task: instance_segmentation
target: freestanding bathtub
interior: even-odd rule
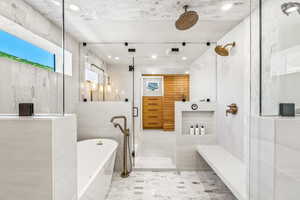
[[[78,168],[78,200],[104,200],[108,192],[110,186],[113,173],[116,154],[118,144],[116,141],[107,139],[93,139],[91,140],[86,140],[78,142],[78,158],[77,162]],[[98,145],[99,141],[101,141],[102,145]]]

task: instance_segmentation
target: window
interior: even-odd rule
[[[20,62],[30,64],[34,66],[46,69],[54,72],[55,70],[55,54],[49,52],[32,44],[17,37],[1,30],[0,31],[0,57],[4,57]]]

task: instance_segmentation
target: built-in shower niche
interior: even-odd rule
[[[214,120],[214,112],[210,111],[183,111],[182,114],[182,129],[181,134],[185,136],[199,136],[199,137],[212,134],[214,133],[214,129],[215,125]],[[203,126],[205,131],[205,133],[200,135],[198,134],[190,134],[190,130],[192,126],[195,131],[197,124],[199,129]]]
[[[176,163],[177,169],[192,170],[206,170],[209,168],[206,163],[198,154],[196,150],[199,145],[216,145],[215,123],[215,118],[216,103],[185,102],[175,102],[175,120],[176,142]],[[190,125],[195,125],[198,123],[201,127],[202,123],[206,127],[205,135],[190,135]],[[193,107],[195,110],[191,109],[193,104]],[[197,106],[194,105],[195,103]]]
[[[176,102],[176,112],[175,116],[176,124],[176,132],[178,136],[188,136],[201,137],[205,136],[214,135],[215,133],[215,104],[213,103],[199,103],[197,104],[189,102],[183,103],[185,102]],[[194,132],[196,131],[196,126],[198,125],[199,130],[199,134],[193,133],[192,135],[190,130],[193,125]],[[206,132],[201,134],[200,128],[203,126],[205,130],[205,131],[203,132]],[[197,105],[195,110],[191,107]]]

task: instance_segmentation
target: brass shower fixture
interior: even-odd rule
[[[196,25],[199,19],[199,16],[197,12],[195,11],[188,11],[189,6],[187,5],[186,4],[183,8],[185,11],[178,19],[175,24],[175,25],[177,29],[182,31],[187,30],[191,28],[195,25]]]
[[[235,48],[236,44],[235,42],[231,43],[230,43],[223,46],[219,45],[215,48],[215,51],[218,55],[223,56],[229,56],[229,49],[230,51],[229,47],[233,48],[234,46]]]

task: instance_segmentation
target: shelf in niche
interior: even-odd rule
[[[188,137],[206,137],[212,135],[212,134],[198,135],[182,134],[181,136]]]
[[[182,114],[182,126],[181,135],[188,136],[202,137],[207,135],[211,135],[214,131],[214,112],[210,111],[183,111]],[[206,129],[206,134],[204,135],[190,135],[189,132],[191,126],[195,127],[197,124],[200,128],[203,125]]]

